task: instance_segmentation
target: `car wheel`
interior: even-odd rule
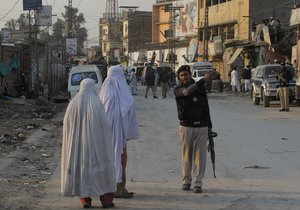
[[[269,107],[270,105],[269,99],[268,96],[265,95],[264,90],[262,90],[262,94],[263,98],[262,96],[263,100],[263,103],[264,107]]]
[[[260,103],[260,98],[259,97],[255,97],[255,94],[253,89],[252,87],[251,93],[251,97],[253,101],[254,105],[259,105]]]

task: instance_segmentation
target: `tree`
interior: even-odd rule
[[[21,13],[18,19],[17,20],[13,19],[10,20],[5,24],[6,28],[7,28],[12,31],[19,30],[21,30],[28,29],[29,25],[29,14]]]
[[[61,14],[63,18],[61,20],[59,17],[52,27],[52,34],[49,34],[49,30],[47,29],[44,30],[43,27],[40,27],[39,30],[43,39],[52,42],[58,43],[65,44],[65,40],[68,36],[67,32],[66,27],[68,27],[68,21],[69,13],[72,18],[72,22],[71,33],[73,38],[77,38],[78,47],[77,51],[79,55],[83,54],[84,43],[87,39],[87,29],[83,25],[85,21],[84,15],[81,13],[77,14],[79,10],[76,8],[65,6],[66,12]],[[22,13],[17,20],[12,19],[8,21],[5,25],[11,31],[28,29],[29,23],[29,13]]]
[[[66,12],[65,14],[62,13],[63,18],[64,18],[66,23],[68,23],[68,19],[69,15],[70,14],[72,25],[66,24],[65,23],[66,27],[71,27],[67,29],[69,29],[71,33],[71,37],[73,38],[77,38],[77,41],[78,47],[77,51],[79,55],[83,54],[84,42],[86,41],[87,37],[87,30],[86,28],[82,26],[85,22],[85,19],[83,14],[81,13],[78,15],[77,16],[78,10],[77,8],[76,8],[65,6]]]

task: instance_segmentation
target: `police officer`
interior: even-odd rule
[[[191,71],[189,65],[183,65],[178,69],[177,74],[180,84],[174,88],[174,92],[177,105],[178,116],[180,121],[179,132],[180,142],[182,146],[182,171],[183,181],[182,190],[186,191],[190,189],[192,183],[194,193],[202,193],[202,182],[204,175],[206,163],[206,148],[209,130],[211,131],[212,126],[208,101],[205,86],[206,81],[214,80],[215,73],[212,71],[206,73],[204,77],[197,82],[192,79]]]
[[[293,77],[291,72],[288,70],[287,70],[284,62],[281,62],[281,70],[278,76],[277,75],[277,79],[279,82],[279,95],[281,107],[280,112],[284,111],[289,112],[289,82],[292,78]]]

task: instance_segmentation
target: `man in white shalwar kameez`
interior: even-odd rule
[[[114,163],[114,155],[111,143],[112,139],[112,131],[110,126],[102,103],[97,94],[95,87],[95,81],[92,79],[84,79],[80,85],[80,90],[68,105],[65,115],[63,125],[62,153],[61,170],[61,191],[63,195],[68,197],[79,196],[84,208],[91,208],[91,196],[100,196],[100,200],[104,208],[113,207],[113,194],[116,190],[116,179]]]
[[[117,190],[115,194],[115,198],[129,198],[133,197],[133,193],[129,193],[125,188],[126,182],[126,176],[125,172],[127,160],[127,154],[126,145],[127,141],[131,139],[135,139],[139,138],[138,124],[137,122],[135,106],[135,100],[131,94],[125,79],[122,67],[117,65],[118,66],[113,66],[108,69],[107,77],[104,82],[99,93],[99,97],[104,105],[108,118],[110,124],[112,128],[113,134],[113,144],[115,155],[115,164],[117,180]]]
[[[231,81],[232,91],[235,92],[237,88],[238,93],[239,92],[241,91],[240,83],[237,71],[236,72],[236,67],[234,67],[231,73]]]

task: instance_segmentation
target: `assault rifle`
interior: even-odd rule
[[[208,142],[209,140],[208,148],[208,152],[210,152],[211,161],[213,166],[214,179],[215,177],[216,179],[215,170],[215,156],[214,143],[213,138],[216,137],[217,137],[217,133],[212,131],[209,128],[208,137]]]
[[[270,72],[275,75],[279,78],[280,78],[282,82],[286,83],[286,79],[284,78],[278,73],[274,71]]]

